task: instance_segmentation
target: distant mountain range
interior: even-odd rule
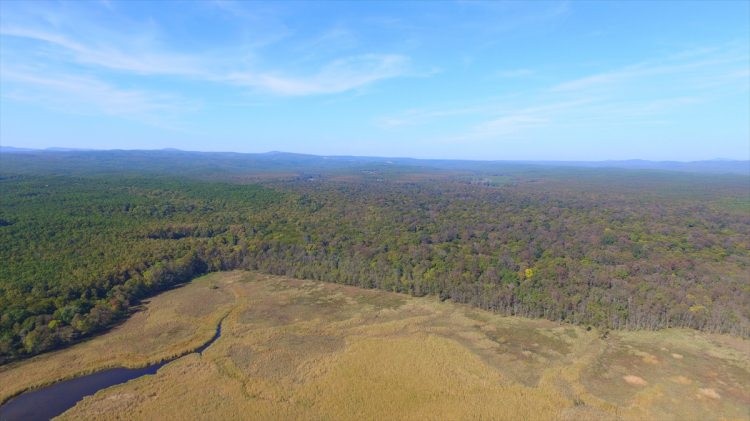
[[[633,160],[591,161],[542,162],[534,162],[540,164],[568,166],[590,168],[612,168],[635,169],[661,170],[691,172],[712,173],[733,173],[750,175],[750,161],[746,160],[739,160],[717,159],[687,162],[675,161],[652,161],[635,159]]]
[[[35,167],[49,165],[62,171],[69,169],[74,172],[82,166],[95,171],[107,171],[147,169],[154,165],[162,170],[173,171],[189,170],[190,172],[213,171],[236,173],[246,170],[280,172],[292,170],[317,171],[351,169],[370,166],[381,167],[407,167],[412,169],[481,172],[490,172],[511,168],[515,169],[541,167],[549,168],[616,169],[669,171],[698,173],[750,175],[750,160],[713,159],[693,162],[632,160],[584,161],[487,161],[341,156],[321,156],[273,151],[265,153],[195,152],[172,149],[150,150],[99,150],[64,148],[33,149],[2,146],[0,150],[0,162],[6,170],[18,167],[21,163]]]

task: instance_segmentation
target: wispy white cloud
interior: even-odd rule
[[[470,127],[466,133],[454,137],[453,140],[479,140],[484,139],[506,137],[520,134],[525,131],[554,124],[561,118],[591,105],[596,100],[590,99],[576,99],[572,100],[533,106],[514,110],[507,104],[500,105],[498,109],[504,109],[488,120],[482,121]]]
[[[466,136],[462,136],[463,139],[470,138],[484,138],[491,137],[512,135],[524,130],[545,125],[549,122],[549,119],[541,117],[536,115],[520,113],[501,117],[488,121],[482,123],[474,127]]]
[[[259,2],[251,2],[239,0],[213,0],[202,4],[207,5],[210,11],[218,11],[231,22],[242,22],[244,47],[254,48],[262,48],[277,44],[294,35],[295,31],[279,19],[275,10]]]
[[[108,69],[124,71],[142,75],[179,75],[194,76],[199,75],[204,71],[202,61],[194,57],[149,49],[145,50],[133,48],[129,52],[116,45],[104,46],[81,40],[75,40],[63,34],[28,27],[4,26],[0,28],[0,35],[35,40],[58,47],[63,54],[67,56],[69,60],[82,64],[91,65]]]
[[[571,127],[589,124],[608,125],[614,128],[625,125],[646,124],[663,121],[663,116],[680,109],[699,106],[709,102],[722,93],[721,86],[730,92],[747,91],[750,78],[748,67],[748,53],[731,44],[709,48],[702,48],[679,52],[663,58],[628,65],[608,71],[584,76],[535,89],[525,86],[525,90],[491,101],[462,103],[440,108],[410,109],[393,115],[379,117],[375,122],[379,127],[394,130],[409,126],[428,125],[440,125],[451,119],[474,122],[464,126],[465,130],[444,136],[444,142],[461,142],[471,140],[521,138],[523,133],[538,129]],[[498,73],[507,77],[524,76],[532,73],[524,68]]]
[[[266,46],[255,37],[233,45],[188,53],[164,49],[153,34],[135,39],[116,34],[101,26],[87,22],[86,31],[74,30],[65,19],[48,11],[43,19],[11,19],[0,26],[0,37],[31,41],[45,47],[43,60],[45,65],[67,66],[73,64],[90,68],[101,77],[108,76],[101,71],[117,72],[122,75],[151,76],[176,76],[187,80],[251,88],[255,91],[279,96],[297,96],[335,94],[352,91],[385,79],[411,75],[409,70],[410,58],[400,54],[373,54],[361,53],[315,60],[311,56],[302,68],[313,69],[305,74],[295,74],[284,69],[285,65],[293,63],[265,60],[259,48]],[[308,50],[321,50],[321,46],[336,43],[342,48],[352,41],[352,34],[340,27],[333,27],[317,38],[303,42],[299,47]],[[239,2],[215,1],[213,5],[228,13],[256,21],[259,17],[250,13]],[[4,62],[16,58],[21,61],[33,61],[38,58],[20,48],[6,48]],[[44,22],[56,21],[53,25],[39,22]],[[336,51],[329,51],[329,57]]]
[[[164,75],[181,76],[216,83],[225,83],[253,88],[267,93],[288,96],[331,94],[346,92],[386,79],[407,75],[409,68],[409,58],[403,55],[385,54],[366,54],[336,59],[321,66],[318,72],[310,75],[296,76],[287,76],[280,72],[266,71],[243,71],[226,73],[221,68],[230,67],[230,63],[221,63],[222,60],[157,51],[141,50],[126,52],[116,47],[102,47],[79,42],[58,34],[24,28],[6,27],[0,31],[3,35],[26,38],[44,42],[64,49],[75,62],[140,75]]]
[[[213,6],[222,11],[234,17],[248,19],[252,19],[256,18],[256,15],[247,10],[240,2],[232,0],[211,0],[209,3]]]
[[[294,50],[300,54],[304,60],[309,60],[315,58],[352,50],[357,46],[358,42],[356,33],[342,25],[337,25],[326,29],[321,33],[306,40],[294,47]]]
[[[5,86],[2,93],[3,97],[21,101],[37,103],[49,108],[77,114],[102,114],[130,118],[153,125],[172,128],[173,124],[166,124],[171,117],[198,109],[198,104],[193,101],[183,99],[167,94],[140,89],[124,89],[91,77],[55,74],[53,78],[29,69],[12,69],[4,66],[0,68]]]
[[[727,50],[701,49],[678,53],[660,60],[645,61],[613,70],[590,75],[563,82],[553,87],[551,91],[575,91],[612,86],[629,82],[662,76],[694,76],[697,72],[699,77],[704,77],[706,70],[724,69],[727,65],[742,69],[747,64],[748,54],[746,50],[739,50],[732,47]]]
[[[465,8],[480,10],[484,18],[492,22],[489,26],[487,21],[480,20],[462,23],[461,28],[474,28],[486,33],[508,32],[523,27],[532,27],[542,25],[548,25],[553,22],[563,19],[571,13],[570,1],[544,2],[534,3],[530,8],[528,4],[509,2],[493,2],[467,1],[460,4]]]
[[[307,76],[288,76],[271,73],[233,73],[227,76],[226,81],[282,95],[294,96],[337,93],[353,90],[381,80],[403,75],[407,72],[409,61],[407,57],[399,55],[386,55],[369,54],[339,59],[327,64],[317,73]]]
[[[488,115],[497,112],[502,103],[493,102],[489,104],[471,104],[457,105],[449,107],[430,109],[412,109],[393,115],[376,118],[376,124],[381,127],[386,128],[396,128],[430,123],[435,120],[439,119],[470,115]]]

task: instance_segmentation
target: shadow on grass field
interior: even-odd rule
[[[205,276],[180,289],[153,298],[145,310],[107,334],[73,347],[0,368],[0,398],[46,383],[111,366],[139,366],[191,350],[211,336],[219,319],[225,316],[221,337],[201,355],[191,353],[162,367],[157,374],[99,391],[61,416],[66,419],[575,419],[747,419],[750,408],[750,349],[748,340],[684,330],[652,332],[614,332],[603,340],[598,332],[546,321],[504,317],[431,298],[421,298],[247,272],[229,272]]]

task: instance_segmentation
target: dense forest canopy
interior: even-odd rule
[[[143,298],[207,272],[238,268],[421,295],[430,294],[502,313],[551,319],[606,328],[653,329],[680,326],[750,337],[750,176],[739,174],[712,174],[501,163],[481,163],[346,158],[327,160],[318,157],[278,154],[247,156],[214,154],[206,157],[183,152],[118,152],[0,153],[0,363],[46,351],[104,329],[126,316]]]

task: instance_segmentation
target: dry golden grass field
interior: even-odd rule
[[[243,272],[211,274],[153,298],[141,311],[108,333],[69,348],[0,368],[0,400],[26,389],[111,366],[140,366],[186,353],[208,340],[223,317],[222,336],[201,354],[190,353],[162,367],[157,373],[100,391],[60,416],[64,419],[421,419],[697,420],[750,418],[750,341],[680,329],[651,332],[612,332],[603,339],[601,332],[547,321],[505,317],[452,303],[337,285]]]

